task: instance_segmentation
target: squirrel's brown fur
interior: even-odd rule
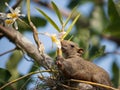
[[[65,40],[64,40],[61,42],[62,46],[62,51],[65,56],[65,58],[63,57],[57,57],[57,61],[56,62],[59,69],[61,71],[65,78],[72,79],[76,79],[90,81],[106,85],[111,86],[111,82],[108,74],[105,70],[98,66],[93,63],[83,59],[81,56],[83,52],[83,49],[79,48],[78,45],[73,42]],[[97,89],[100,90],[107,90],[105,89],[101,88],[103,89]]]

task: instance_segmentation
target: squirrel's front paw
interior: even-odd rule
[[[60,60],[60,61],[64,59],[62,56],[57,56],[56,59],[56,61]]]
[[[60,61],[56,61],[56,66],[57,64],[58,68],[61,68],[62,66],[62,62]]]

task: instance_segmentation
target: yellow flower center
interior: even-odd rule
[[[8,24],[12,24],[13,22],[13,20],[9,19],[5,20],[5,23]]]
[[[11,13],[7,14],[8,19],[9,18],[13,18],[11,19],[15,18],[18,18],[18,15],[15,13]]]
[[[57,40],[55,35],[52,35],[51,38],[52,42],[57,42],[59,40]]]

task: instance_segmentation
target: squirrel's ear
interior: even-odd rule
[[[78,51],[78,53],[83,54],[84,52],[85,51],[81,48],[79,48]]]

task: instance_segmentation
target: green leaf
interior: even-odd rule
[[[19,31],[23,33],[24,32],[30,30],[28,31],[32,31],[29,25],[26,24],[29,23],[28,19],[29,18],[25,17],[23,19],[22,17],[22,22],[18,20],[17,24],[18,22],[18,27]],[[36,16],[32,17],[34,16],[31,16],[31,19],[33,23],[34,23],[36,27],[42,27],[46,25],[47,23],[48,22],[44,19],[40,17]]]
[[[0,12],[5,12],[6,8],[8,8],[5,4],[6,1],[8,3],[12,0],[0,0]]]
[[[118,0],[116,1],[114,0],[115,5],[118,13],[120,17],[120,1]]]
[[[91,12],[93,13],[90,19],[90,27],[94,33],[95,32],[97,34],[101,34],[108,24],[108,17],[107,19],[103,8],[99,6],[95,6],[93,11]],[[95,24],[96,22],[97,24],[98,25]],[[96,14],[97,14],[97,15],[96,16]]]
[[[80,1],[87,1],[85,0],[71,0],[69,4],[68,5],[69,8],[73,8],[79,4],[80,4]]]
[[[71,9],[78,5],[90,2],[95,2],[92,0],[70,0],[70,3],[66,6]]]
[[[0,68],[0,87],[4,85],[6,84],[4,83],[7,83],[11,76],[10,72],[6,69]],[[5,88],[3,89],[5,90],[12,90],[11,87],[7,87]]]
[[[104,53],[105,49],[105,45],[104,45],[100,47],[96,54],[97,57],[102,56]]]
[[[10,72],[6,69],[0,68],[0,83],[4,83],[8,81],[9,80],[11,76]],[[0,84],[0,86],[1,86],[1,85]]]
[[[119,84],[120,76],[119,78],[120,74],[119,76],[120,72],[119,67],[117,65],[115,61],[117,60],[114,60],[112,67],[113,76],[112,80],[114,84],[115,87],[118,87],[119,85]]]
[[[30,0],[27,0],[27,11],[28,21],[31,22],[30,15]]]
[[[114,3],[113,0],[109,0],[108,3],[108,13],[111,21],[115,21],[120,18],[117,11]]]
[[[119,37],[120,35],[120,25],[119,27],[120,23],[120,17],[117,11],[114,3],[113,0],[109,0],[108,5],[108,13],[110,18],[110,22],[111,21],[109,25],[105,31],[104,33],[108,33],[112,35],[112,36]]]
[[[52,2],[52,6],[56,13],[58,17],[61,24],[62,25],[63,24],[62,17],[62,16],[58,8],[54,2]]]
[[[99,57],[103,55],[104,55],[105,47],[106,46],[101,46],[101,47],[98,45],[94,45],[94,47],[93,45],[89,51],[89,59],[94,60],[94,59]]]
[[[35,8],[46,18],[57,31],[60,32],[60,29],[57,25],[48,15],[38,8]]]
[[[20,61],[21,61],[22,57],[23,57],[21,52],[17,50],[15,51],[14,51],[12,55],[10,57],[7,63],[6,62],[6,67],[10,72],[12,76],[10,79],[11,80],[13,80],[19,77],[19,73],[17,68]]]
[[[32,83],[32,78],[28,77],[26,77],[22,79],[17,82],[15,83],[17,83],[16,88],[16,90],[21,90],[19,89],[23,90],[27,90],[29,84]],[[20,77],[24,77],[25,75],[20,74],[19,78]]]
[[[116,22],[116,20],[118,24],[118,19],[120,22],[119,18],[120,20],[120,18],[116,9],[114,2],[111,0],[109,0],[108,5],[108,13],[110,17],[111,22]]]
[[[109,25],[105,31],[106,34],[106,32],[112,35],[113,36],[120,38],[119,35],[120,37],[120,26],[119,28],[120,23],[120,19],[119,19],[114,22],[112,21]]]
[[[65,27],[71,18],[77,7],[75,7],[70,14],[63,25]]]
[[[67,30],[65,35],[64,35],[62,39],[64,39],[69,33],[72,29],[74,25],[80,16],[80,14],[78,14],[71,24]]]
[[[84,55],[86,59],[88,56],[87,52],[90,50],[88,50],[89,46],[90,35],[90,31],[86,28],[81,29],[83,28],[78,28],[80,29],[76,30],[78,32],[74,33],[75,38],[74,36],[73,41],[79,44],[80,48],[83,48],[85,52]]]

